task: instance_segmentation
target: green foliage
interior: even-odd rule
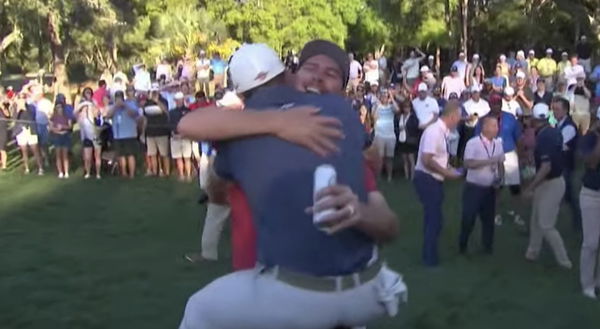
[[[201,48],[228,54],[239,44],[245,42],[265,42],[281,53],[290,50],[299,51],[306,42],[315,38],[328,39],[359,53],[372,52],[385,44],[389,55],[400,48],[411,46],[419,46],[431,53],[437,47],[453,52],[458,46],[462,23],[458,0],[193,0],[2,0],[0,5],[0,41],[6,41],[0,49],[0,69],[35,71],[40,68],[52,69],[52,50],[47,18],[50,13],[56,17],[56,26],[68,65],[83,66],[88,74],[95,74],[107,68],[120,68],[126,70],[132,63],[143,61],[152,65],[158,58],[176,58],[185,54],[193,54]],[[470,46],[481,52],[493,55],[511,48],[552,46],[556,48],[572,49],[577,35],[585,33],[600,43],[600,4],[594,0],[468,0],[469,15],[467,20]]]

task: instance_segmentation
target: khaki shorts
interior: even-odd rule
[[[373,143],[377,150],[380,157],[394,158],[394,155],[396,143],[397,142],[395,137],[388,138],[384,138],[379,136],[375,136],[374,139]]]
[[[517,152],[513,150],[513,151],[506,153],[505,156],[504,166],[505,172],[504,181],[503,185],[507,186],[520,185],[521,182],[520,177],[519,161],[518,157]]]
[[[187,159],[191,158],[192,154],[192,141],[179,137],[172,137],[170,142],[171,152],[171,157],[174,159],[186,158]]]
[[[38,143],[38,136],[34,134],[31,134],[31,132],[29,128],[23,128],[21,132],[16,136],[16,139],[18,146],[26,146],[37,145]]]
[[[158,136],[154,137],[148,136],[146,137],[147,155],[150,156],[156,156],[158,153],[161,156],[169,156],[169,136]]]

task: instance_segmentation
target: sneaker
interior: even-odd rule
[[[525,225],[525,222],[522,220],[520,215],[516,214],[514,216],[514,222],[516,225],[523,226]]]
[[[30,171],[27,167],[24,171],[24,174],[29,174],[30,172]]]
[[[97,174],[96,177],[97,180],[100,180],[101,179],[101,175]]]
[[[494,221],[496,226],[501,226],[503,223],[502,216],[498,214],[498,215],[495,216]]]
[[[90,178],[90,174],[85,174],[84,179],[89,179]]]
[[[64,177],[63,173],[59,173],[58,176],[59,179],[63,179]]]
[[[44,170],[43,169],[39,169],[38,172],[38,176],[43,176],[44,174]]]
[[[559,267],[560,266],[565,269],[569,270],[572,269],[573,266],[571,262],[569,261],[568,261],[564,263],[559,263]]]
[[[583,291],[583,295],[588,298],[595,300],[597,299],[597,298],[596,294],[595,289],[591,288],[593,289],[584,289]]]
[[[69,177],[69,173],[65,173],[64,176],[65,179],[68,179]]]

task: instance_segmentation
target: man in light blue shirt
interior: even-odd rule
[[[121,176],[126,177],[133,178],[135,174],[135,156],[139,149],[137,135],[138,120],[140,116],[137,105],[137,103],[126,100],[123,92],[119,91],[115,93],[115,102],[107,114],[107,118],[112,118],[112,126],[115,148],[118,158],[121,170]],[[133,89],[130,91],[128,86],[128,92],[132,93]]]
[[[227,63],[221,59],[220,53],[215,53],[213,57],[210,62],[212,73],[213,71],[213,82],[216,90],[220,87],[224,87],[224,81],[225,71],[227,67]]]

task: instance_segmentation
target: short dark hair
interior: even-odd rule
[[[124,100],[124,92],[120,90],[118,91],[116,91],[114,95],[115,101],[118,98],[120,98]]]
[[[455,112],[459,112],[461,109],[460,104],[456,102],[447,102],[441,114],[443,116],[447,116]]]
[[[557,103],[561,104],[562,109],[566,111],[568,113],[570,110],[570,102],[566,99],[565,98],[560,96],[557,96],[552,99],[552,103]]]
[[[197,99],[200,98],[205,98],[206,96],[205,92],[202,90],[198,91],[195,95],[195,96]]]
[[[106,81],[102,79],[98,82],[99,87],[103,87],[106,86]]]

